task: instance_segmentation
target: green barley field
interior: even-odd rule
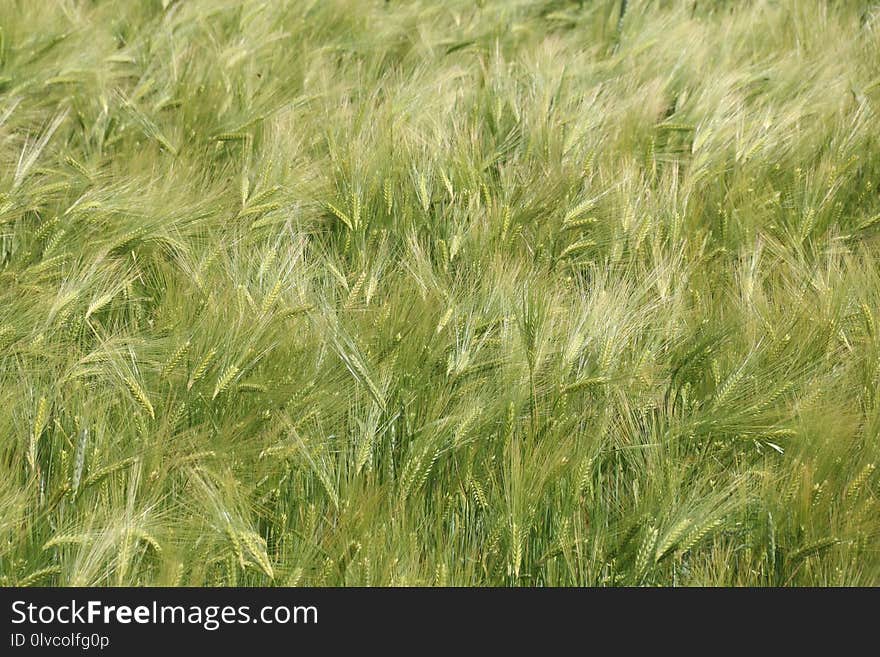
[[[629,0],[289,0],[1,0],[0,22],[0,585],[500,586],[880,585],[880,4],[850,0]]]

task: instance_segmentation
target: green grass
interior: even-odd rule
[[[3,0],[0,17],[0,584],[51,585],[880,585],[880,123],[880,5],[864,2],[632,0],[621,16],[620,1],[173,1]]]

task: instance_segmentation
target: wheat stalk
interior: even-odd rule
[[[196,367],[189,379],[187,386],[187,390],[190,390],[207,372],[210,368],[217,353],[216,349],[212,348],[204,357],[200,363]]]
[[[38,443],[47,423],[49,408],[47,398],[41,397],[38,403],[27,452],[27,460],[31,471],[36,471],[36,460]]]

